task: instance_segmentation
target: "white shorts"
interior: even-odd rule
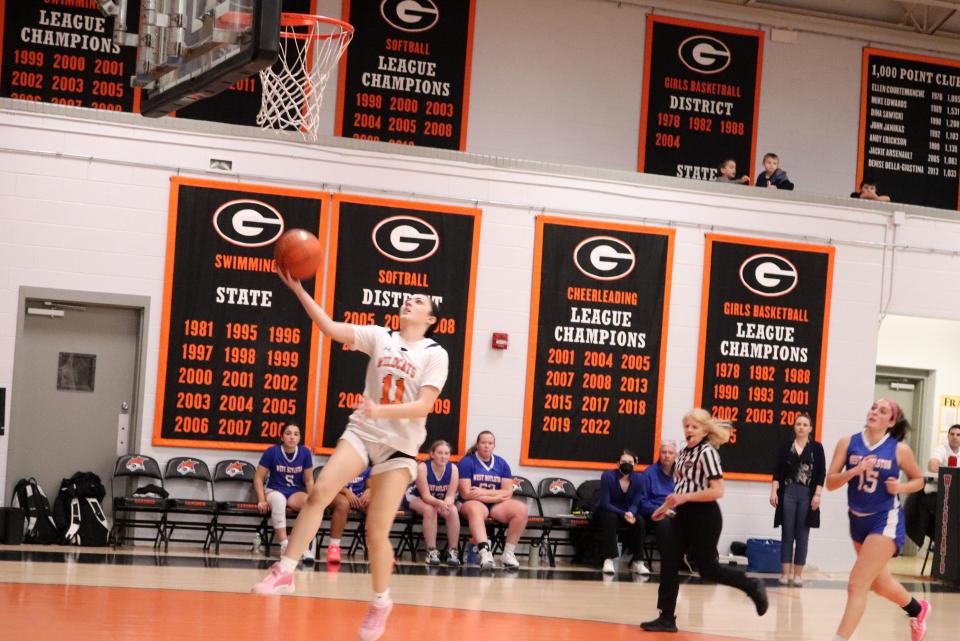
[[[359,431],[351,427],[347,427],[340,438],[352,446],[368,466],[372,466],[371,471],[371,476],[397,469],[405,469],[409,472],[411,482],[415,481],[417,474],[417,467],[418,463],[416,459],[393,448],[379,442],[366,440],[361,437]]]

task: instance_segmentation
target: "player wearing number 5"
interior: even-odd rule
[[[264,452],[259,462],[253,482],[258,502],[258,510],[262,513],[271,512],[271,523],[280,546],[281,555],[286,551],[288,544],[286,525],[286,511],[288,507],[294,510],[302,508],[313,485],[312,470],[312,456],[307,448],[299,444],[301,436],[299,425],[289,424],[283,428],[281,444],[273,445]],[[312,562],[312,551],[308,550],[308,557],[304,559]],[[264,480],[269,477],[265,487]]]
[[[332,339],[369,356],[361,403],[349,418],[347,427],[317,480],[295,524],[287,551],[266,577],[254,586],[253,592],[264,594],[288,594],[294,591],[293,571],[299,557],[320,525],[326,508],[346,483],[371,466],[369,481],[370,499],[366,521],[366,540],[375,597],[360,628],[360,641],[372,641],[382,636],[393,605],[387,590],[395,556],[388,537],[406,488],[417,476],[417,454],[426,437],[426,420],[447,378],[449,357],[443,347],[429,338],[439,319],[439,311],[435,302],[427,295],[417,294],[405,299],[399,310],[399,331],[393,331],[374,325],[355,325],[333,321],[296,279],[283,272],[279,276],[293,292],[321,331]]]
[[[909,426],[898,405],[889,399],[879,399],[869,408],[864,431],[841,439],[838,443],[826,479],[826,488],[833,491],[847,484],[850,531],[857,557],[849,578],[847,604],[833,641],[845,641],[851,637],[864,613],[869,589],[900,606],[910,617],[911,641],[922,641],[926,634],[925,620],[930,610],[930,603],[913,599],[903,586],[892,578],[886,563],[901,549],[905,539],[904,513],[897,494],[918,492],[924,484],[922,473],[909,446],[902,442]],[[909,480],[902,484],[899,479],[902,470]]]

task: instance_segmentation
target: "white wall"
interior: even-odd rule
[[[938,411],[940,396],[960,396],[960,321],[931,318],[920,318],[907,316],[889,315],[883,319],[879,334],[877,363],[884,366],[931,370],[935,375],[934,388],[928,396],[925,411],[928,418],[926,428],[928,437],[917,457],[924,471],[932,449],[946,441],[946,431],[950,424],[938,427]]]

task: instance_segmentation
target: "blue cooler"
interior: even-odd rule
[[[781,541],[774,539],[767,539],[749,538],[746,543],[746,554],[748,561],[747,571],[751,572],[768,573],[779,573],[781,570]]]

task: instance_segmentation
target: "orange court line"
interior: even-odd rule
[[[229,639],[233,641],[272,639],[354,639],[367,607],[365,602],[304,597],[269,597],[235,593],[8,583],[0,585],[0,616],[4,639],[136,639],[140,641],[179,639]],[[681,632],[677,634],[645,633],[637,626],[458,609],[418,606],[396,605],[383,641],[419,641],[432,632],[455,632],[457,641],[484,641],[499,638],[515,641],[578,641],[602,638],[606,641],[738,641],[730,637],[720,637]]]

